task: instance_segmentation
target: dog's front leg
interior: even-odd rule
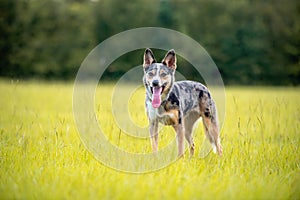
[[[157,120],[153,120],[155,121],[152,121],[151,120],[149,129],[150,135],[152,148],[153,152],[157,152],[158,150],[158,124]]]
[[[173,126],[176,132],[176,136],[178,148],[178,157],[179,157],[183,156],[185,147],[184,138],[185,133],[184,128],[185,127],[181,124],[178,124]]]

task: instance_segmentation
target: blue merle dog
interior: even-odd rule
[[[146,49],[144,55],[144,60],[143,64],[144,72],[143,82],[146,89],[146,108],[150,126],[149,128],[152,147],[154,152],[158,152],[158,124],[171,125],[175,129],[178,147],[178,156],[182,156],[184,153],[184,136],[186,139],[190,148],[190,155],[193,155],[195,147],[194,144],[192,134],[193,127],[196,121],[201,117],[204,125],[205,133],[212,145],[214,152],[222,156],[222,147],[220,143],[218,120],[216,106],[208,89],[200,83],[191,81],[181,81],[175,82],[176,58],[175,51],[173,50],[168,51],[161,63],[157,63],[151,49]]]

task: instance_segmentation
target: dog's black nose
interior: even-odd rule
[[[160,86],[159,85],[159,81],[157,80],[153,80],[152,85],[154,87]]]

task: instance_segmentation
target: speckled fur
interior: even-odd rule
[[[176,67],[176,56],[174,50],[170,50],[162,61],[161,63],[157,63],[151,50],[147,48],[144,55],[144,75],[143,80],[146,91],[146,100],[145,104],[150,126],[149,130],[150,132],[152,147],[154,152],[158,151],[158,124],[170,125],[174,127],[176,133],[178,148],[178,155],[182,156],[184,152],[184,136],[189,143],[190,153],[193,156],[195,147],[192,135],[193,127],[196,121],[201,117],[204,125],[205,132],[213,147],[214,152],[218,152],[220,156],[222,153],[222,147],[220,143],[217,112],[215,103],[208,89],[200,83],[192,81],[181,81],[175,82],[174,77]],[[154,108],[151,103],[152,89],[154,81],[158,82],[159,86],[164,88],[161,95],[161,104],[158,108]]]

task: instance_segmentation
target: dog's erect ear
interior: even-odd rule
[[[153,51],[152,53],[151,49],[147,48],[145,51],[144,56],[143,67],[146,68],[150,66],[151,64],[156,62],[155,57],[154,59]]]
[[[163,64],[175,70],[177,66],[176,63],[177,62],[176,59],[176,55],[174,50],[172,49],[170,50],[169,50],[162,61]]]

